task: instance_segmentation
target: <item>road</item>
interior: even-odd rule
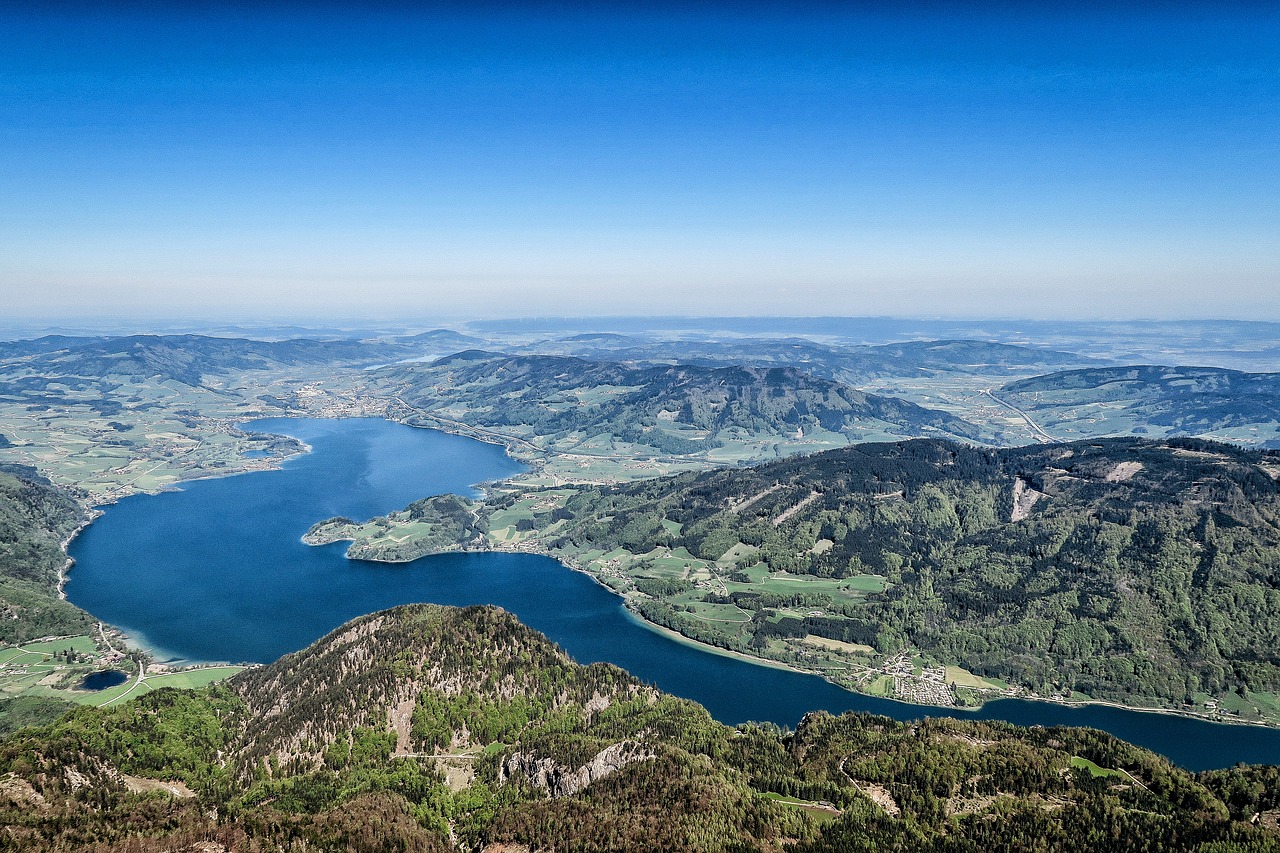
[[[985,394],[997,403],[1019,415],[1032,431],[1034,437],[1043,443],[1055,443],[1059,440],[1052,436],[1033,420],[1025,411],[998,397],[989,389],[981,389],[978,394]]]
[[[97,627],[99,635],[104,645],[111,651],[118,654],[124,655],[125,651],[117,649],[113,646],[105,633],[103,622],[98,622]]]
[[[439,415],[409,404],[400,396],[395,396],[394,400],[406,408],[423,416],[461,430],[465,430],[492,438],[503,444],[510,443],[520,445],[531,451],[543,454],[553,452],[524,439],[479,427],[460,421],[443,417]]]

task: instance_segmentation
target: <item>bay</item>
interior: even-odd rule
[[[76,564],[66,585],[69,599],[104,621],[121,627],[157,656],[197,661],[267,662],[301,648],[353,617],[403,603],[492,604],[508,609],[582,662],[609,661],[673,694],[699,701],[721,722],[768,721],[793,727],[808,710],[872,712],[904,720],[942,714],[963,719],[999,719],[1023,725],[1091,725],[1158,752],[1193,770],[1229,766],[1237,762],[1280,763],[1280,731],[1093,705],[1078,708],[1033,701],[999,700],[975,713],[915,705],[853,694],[816,677],[712,652],[653,630],[628,613],[614,594],[550,558],[525,554],[485,553],[443,554],[400,565],[346,560],[344,543],[314,548],[299,539],[314,522],[337,515],[363,520],[401,508],[420,497],[449,492],[477,496],[475,484],[511,476],[522,468],[495,445],[375,419],[266,419],[247,424],[250,429],[293,436],[313,448],[277,470],[185,483],[179,491],[129,497],[114,505],[71,544]]]

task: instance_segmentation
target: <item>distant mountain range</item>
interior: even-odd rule
[[[908,725],[874,716],[809,714],[792,733],[769,727],[720,725],[701,706],[663,694],[610,665],[579,666],[546,639],[497,609],[411,605],[355,619],[305,650],[202,691],[162,689],[111,708],[84,708],[51,725],[22,731],[0,743],[0,810],[6,849],[224,853],[235,850],[450,851],[611,850],[780,852],[1053,850],[1272,851],[1278,846],[1276,769],[1243,767],[1194,775],[1099,731],[1067,728],[1022,729],[1003,723],[927,720]]]
[[[110,340],[108,336],[84,336],[47,335],[39,338],[7,341],[0,341],[0,359],[7,359],[76,348]]]
[[[823,378],[854,384],[884,377],[910,377],[928,374],[960,373],[1006,376],[1062,367],[1095,364],[1098,360],[1055,350],[969,340],[911,341],[877,346],[837,346],[818,343],[804,338],[755,338],[731,340],[651,340],[619,334],[591,333],[533,344],[517,349],[523,353],[574,355],[589,359],[716,366],[730,365],[796,367]]]
[[[426,355],[434,355],[468,339],[445,329],[417,336],[403,342],[301,339],[269,341],[196,335],[134,335],[119,337],[83,337],[49,336],[32,340],[0,342],[0,402],[48,408],[72,406],[87,407],[109,417],[118,414],[129,395],[119,392],[122,385],[133,382],[175,382],[195,388],[207,387],[209,379],[243,371],[263,371],[304,368],[324,369],[371,366]]]
[[[571,334],[620,334],[647,338],[725,340],[740,336],[758,339],[800,336],[842,346],[886,344],[907,340],[979,340],[1051,348],[1122,363],[1156,362],[1171,352],[1185,353],[1184,363],[1201,363],[1253,370],[1275,361],[1273,353],[1280,336],[1280,323],[1264,321],[1206,320],[1148,321],[1001,320],[989,319],[952,320],[879,317],[618,317],[562,318],[474,321],[466,325],[480,334],[556,337]]]
[[[1008,440],[1004,423],[975,413],[979,425],[965,419],[965,391],[939,402],[950,410],[930,408],[950,377],[987,377],[1002,384],[997,397],[1057,438],[1116,435],[1199,435],[1253,445],[1280,447],[1280,373],[1248,373],[1216,367],[1102,366],[1074,353],[972,340],[913,341],[873,346],[836,346],[799,338],[719,340],[660,340],[611,332],[588,332],[516,348],[515,354],[475,348],[481,339],[451,330],[441,329],[385,340],[307,339],[268,341],[195,335],[58,336],[0,343],[0,400],[37,406],[90,405],[110,416],[120,403],[110,398],[121,380],[173,381],[194,387],[238,371],[378,366],[382,385],[420,409],[451,409],[461,420],[492,427],[526,427],[541,435],[613,438],[682,456],[707,451],[739,430],[756,438],[826,433],[836,441],[874,440],[897,436],[946,435],[995,445]],[[929,380],[917,403],[857,388],[878,380]]]
[[[35,349],[20,365],[21,369],[34,373],[98,378],[112,376],[170,379],[190,385],[198,385],[206,375],[220,374],[232,370],[276,369],[283,366],[370,363],[393,358],[406,357],[418,349],[406,345],[342,340],[311,340],[263,341],[190,335],[137,335],[94,340],[64,339],[65,346],[54,348],[46,338],[30,344]]]

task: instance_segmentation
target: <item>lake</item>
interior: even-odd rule
[[[499,553],[444,554],[397,565],[346,560],[344,543],[310,548],[299,539],[314,522],[338,515],[362,520],[401,508],[420,497],[451,492],[477,497],[475,484],[511,476],[523,469],[496,445],[376,419],[287,419],[254,420],[247,428],[296,437],[313,449],[277,470],[188,482],[179,491],[129,497],[111,507],[73,542],[69,553],[77,560],[66,587],[70,601],[119,628],[159,657],[203,661],[266,662],[301,648],[353,617],[407,602],[500,605],[555,641],[580,662],[609,661],[669,692],[700,702],[725,724],[762,719],[793,727],[807,710],[866,711],[905,720],[942,713],[959,718],[1000,719],[1023,725],[1094,726],[1163,754],[1192,770],[1229,766],[1237,762],[1280,763],[1280,731],[1094,706],[1071,708],[1040,702],[1001,699],[974,713],[911,705],[849,693],[819,678],[755,664],[682,643],[645,626],[622,607],[620,599],[585,576],[543,556]]]
[[[125,683],[129,677],[127,673],[117,670],[104,670],[94,672],[85,676],[76,688],[82,690],[99,691]]]

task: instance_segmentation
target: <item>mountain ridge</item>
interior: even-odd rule
[[[564,356],[514,356],[469,349],[426,364],[397,365],[374,371],[383,393],[394,392],[408,405],[428,412],[437,411],[485,427],[519,427],[543,436],[590,435],[602,433],[673,454],[705,452],[736,431],[783,438],[799,431],[839,435],[846,442],[866,431],[919,435],[934,431],[976,441],[987,436],[982,429],[955,416],[899,399],[861,392],[849,386],[815,377],[794,367],[709,367],[683,364],[645,366]]]

